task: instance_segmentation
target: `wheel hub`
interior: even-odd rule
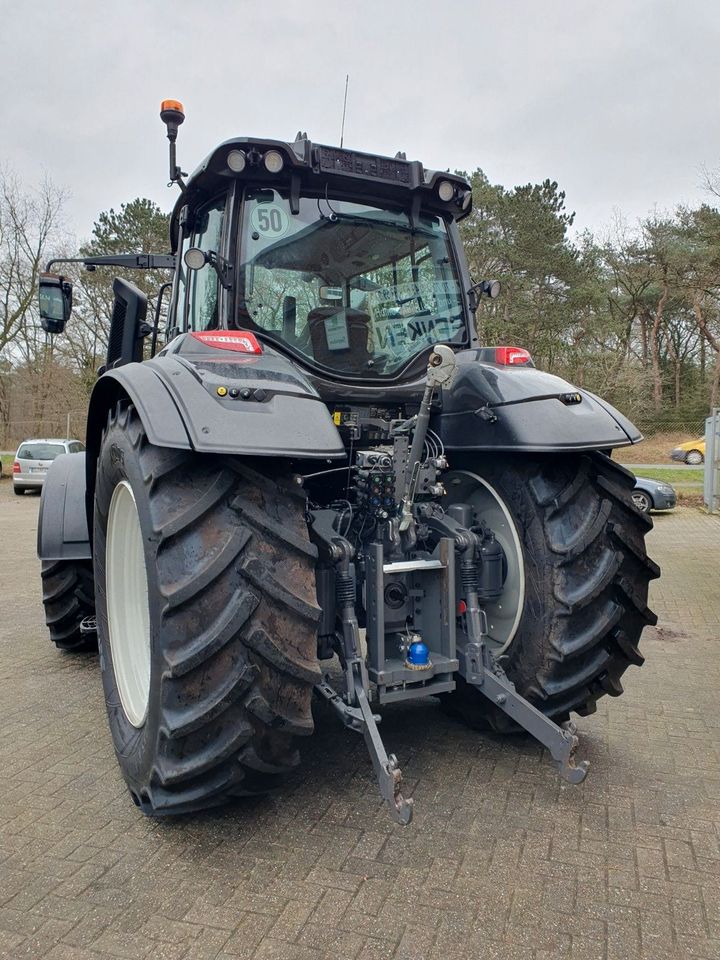
[[[496,600],[483,605],[487,615],[487,626],[489,638],[493,644],[493,652],[496,656],[508,647],[516,633],[522,616],[525,594],[525,582],[524,561],[520,539],[513,519],[499,492],[485,479],[469,471],[451,471],[444,476],[444,484],[448,492],[442,503],[445,508],[453,503],[470,503],[477,521],[483,520],[494,533],[504,552],[507,568],[502,595]]]

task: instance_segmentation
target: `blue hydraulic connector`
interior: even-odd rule
[[[419,635],[415,633],[414,638],[409,647],[406,660],[406,665],[412,669],[425,669],[431,666],[430,655],[430,651],[428,647]]]

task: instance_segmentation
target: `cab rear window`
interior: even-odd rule
[[[25,444],[20,447],[17,454],[17,459],[40,460],[53,460],[58,456],[66,452],[64,446],[60,444]]]

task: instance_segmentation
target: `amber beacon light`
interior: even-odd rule
[[[167,99],[161,102],[160,115],[161,119],[166,126],[167,137],[170,142],[169,147],[169,158],[170,182],[177,182],[184,191],[184,185],[182,179],[183,173],[177,164],[175,147],[179,126],[184,122],[185,116],[183,105],[179,100]]]

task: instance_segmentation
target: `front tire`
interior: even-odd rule
[[[525,586],[521,618],[511,641],[498,650],[499,660],[520,694],[557,722],[566,720],[572,710],[584,716],[595,711],[597,700],[604,695],[618,696],[623,692],[621,677],[630,664],[641,665],[644,660],[638,646],[643,627],[658,620],[647,605],[649,581],[659,576],[659,568],[647,557],[644,540],[653,522],[632,504],[633,475],[601,453],[578,455],[475,457],[463,464],[490,483],[511,514],[522,545]],[[474,727],[504,731],[516,729],[508,717],[473,687],[459,677],[457,690],[444,698],[445,708]]]
[[[695,466],[700,465],[704,463],[704,457],[700,450],[690,450],[685,458],[685,462],[689,465]]]
[[[110,419],[99,455],[94,522],[98,633],[106,704],[117,757],[134,801],[148,814],[178,814],[217,805],[238,796],[263,793],[276,788],[299,761],[294,738],[312,733],[311,699],[313,686],[321,677],[316,658],[317,608],[315,586],[315,549],[308,541],[303,498],[276,478],[258,474],[242,461],[155,447],[149,443],[133,406],[121,406]],[[133,572],[108,573],[132,547],[112,542],[136,522],[145,556],[134,563],[135,574],[141,565],[148,599],[140,588],[126,589],[122,585]],[[109,525],[111,506],[119,488],[132,494],[123,509],[127,521]],[[137,668],[136,696],[132,696],[134,664]]]
[[[98,646],[93,633],[82,633],[80,627],[83,620],[94,615],[95,606],[92,562],[88,560],[55,560],[42,562],[41,572],[42,584],[42,596],[47,627],[52,641],[58,649],[74,652],[93,650]]]

